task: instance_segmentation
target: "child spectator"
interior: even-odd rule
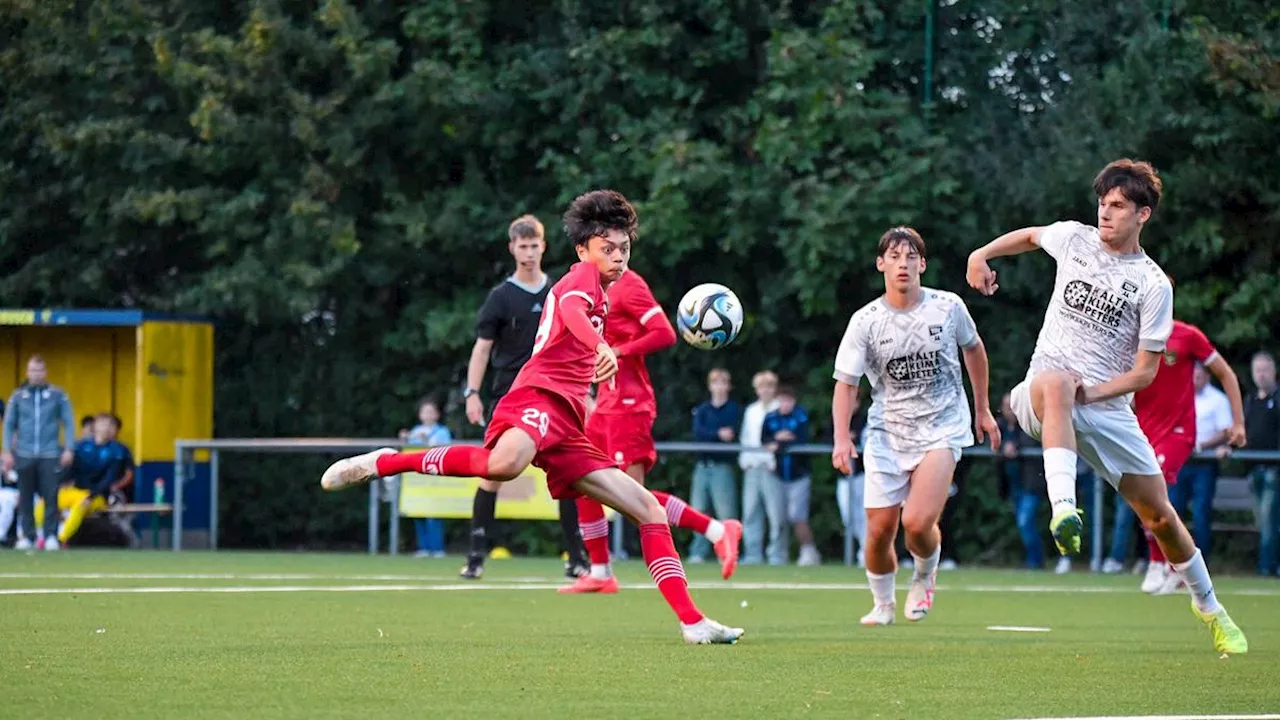
[[[419,424],[408,430],[402,430],[399,437],[409,445],[423,447],[446,445],[452,442],[453,438],[449,429],[440,423],[441,414],[437,403],[429,398],[424,398],[419,402],[418,411]],[[414,518],[414,525],[417,547],[416,557],[445,557],[444,520],[437,518]]]
[[[789,386],[781,386],[777,393],[778,408],[767,414],[762,431],[762,443],[776,454],[777,474],[781,482],[785,499],[787,517],[800,548],[797,566],[815,566],[821,564],[821,558],[816,548],[809,523],[811,470],[809,458],[790,454],[787,449],[793,444],[809,440],[809,422],[806,411],[797,404],[795,389]]]
[[[689,500],[690,507],[722,520],[737,518],[737,494],[733,457],[728,454],[705,453],[697,457]],[[709,372],[707,380],[710,399],[694,408],[692,421],[694,438],[698,442],[721,443],[733,443],[742,418],[742,411],[738,403],[730,399],[731,377],[728,371],[717,367]],[[690,549],[689,563],[704,562],[711,546],[703,536],[697,535]]]

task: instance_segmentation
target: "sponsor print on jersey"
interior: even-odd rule
[[[943,380],[942,350],[935,349],[915,352],[888,360],[885,371],[888,376],[898,385],[931,385]]]
[[[1080,281],[1070,281],[1062,291],[1062,304],[1067,308],[1062,315],[1076,324],[1104,333],[1109,337],[1116,337],[1116,333],[1124,319],[1125,310],[1129,309],[1130,302],[1120,295],[1090,282]]]

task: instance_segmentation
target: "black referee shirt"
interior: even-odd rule
[[[530,292],[510,278],[493,288],[478,314],[476,332],[478,338],[494,341],[490,357],[491,387],[494,399],[501,397],[509,390],[518,372],[531,356],[537,330],[544,304],[553,283],[550,277],[544,275],[545,282],[537,292]]]

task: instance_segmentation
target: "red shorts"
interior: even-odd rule
[[[535,441],[536,451],[532,464],[546,472],[549,493],[556,499],[576,498],[580,494],[572,487],[580,479],[593,471],[614,467],[614,463],[588,440],[584,432],[585,406],[543,388],[524,386],[512,390],[497,403],[485,434],[485,448],[493,449],[502,435],[510,428],[519,428]]]
[[[1153,448],[1167,484],[1171,485],[1176,484],[1178,474],[1194,451],[1194,443],[1192,439],[1182,434],[1170,434],[1151,444]]]
[[[639,463],[646,475],[656,463],[657,454],[652,435],[653,416],[646,412],[633,413],[603,414],[598,412],[592,414],[587,423],[587,435],[591,442],[613,460],[615,466],[622,470]]]

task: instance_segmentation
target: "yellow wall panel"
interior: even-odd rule
[[[119,440],[136,452],[140,438],[139,405],[136,365],[138,337],[141,331],[136,327],[120,327],[112,329],[114,334],[114,360],[116,369],[112,404],[113,410],[121,419],[123,427]]]
[[[173,460],[173,442],[179,438],[200,439],[212,437],[213,404],[212,387],[213,365],[213,329],[211,325],[203,324],[147,321],[142,325],[138,367],[141,402],[138,424],[141,434],[136,454],[142,462]]]

